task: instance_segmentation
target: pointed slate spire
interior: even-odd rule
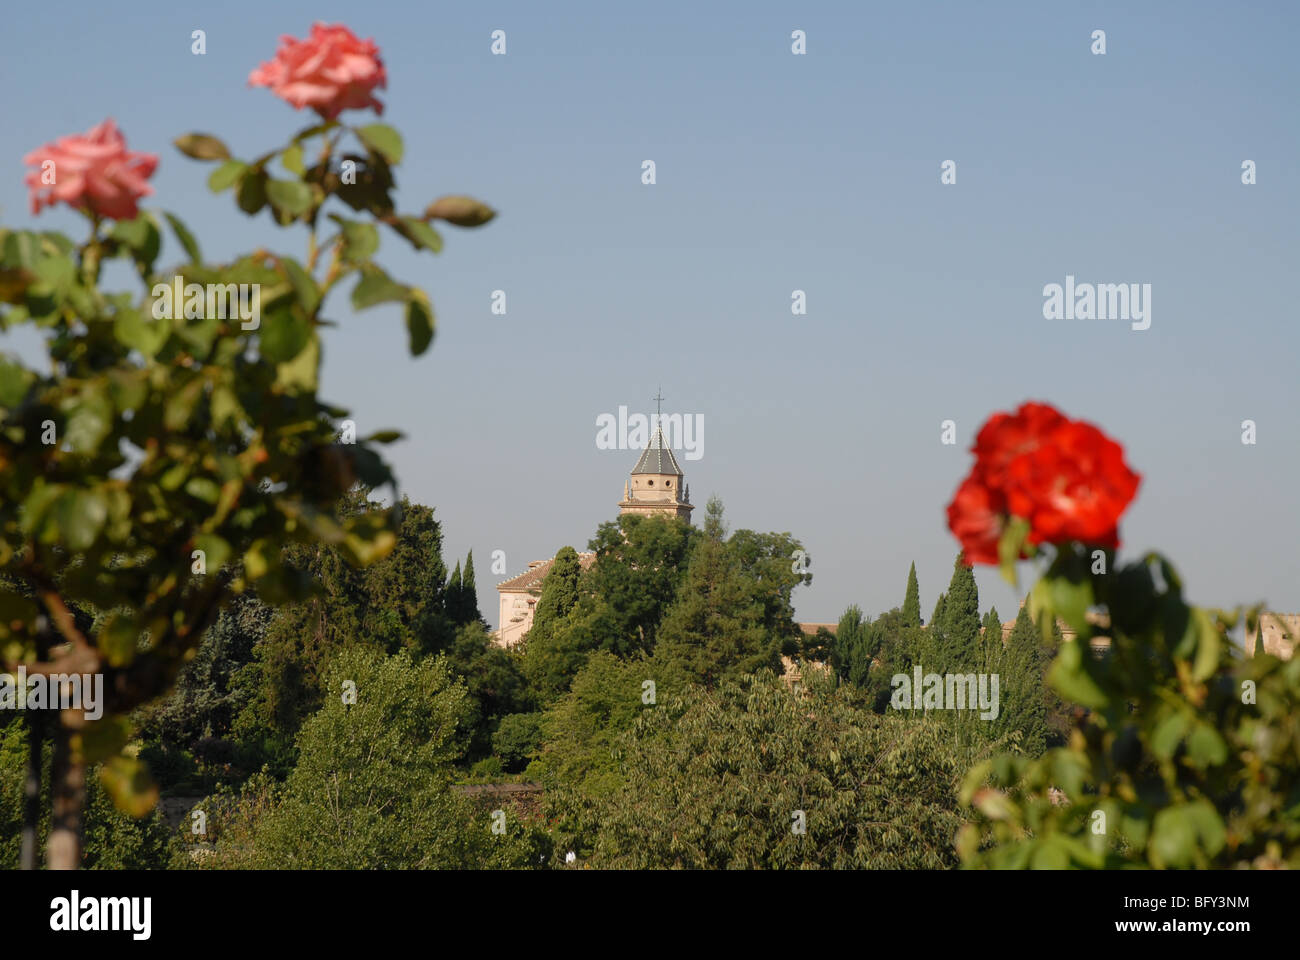
[[[649,443],[631,473],[633,475],[648,474],[682,476],[684,475],[665,440],[661,426],[657,425]]]

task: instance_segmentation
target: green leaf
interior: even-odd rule
[[[118,310],[114,319],[114,335],[120,343],[139,352],[148,359],[154,358],[167,340],[171,333],[171,321],[166,319],[161,320],[147,319],[144,314],[134,309]]]
[[[201,265],[201,256],[199,247],[196,240],[185,224],[173,214],[164,211],[164,216],[170,225],[178,240],[188,256],[191,264]]]
[[[306,315],[313,316],[321,300],[321,292],[315,280],[297,261],[290,257],[280,257],[279,262],[287,275],[291,285]]]
[[[260,211],[267,201],[267,175],[261,169],[250,169],[239,181],[237,200],[240,209],[249,215],[253,215]]]
[[[380,239],[378,231],[372,224],[350,220],[331,214],[330,218],[339,225],[343,237],[342,260],[351,263],[364,263],[379,249]]]
[[[82,552],[91,547],[103,526],[107,515],[107,505],[99,491],[78,489],[66,489],[54,503],[54,517],[62,543],[73,553]]]
[[[230,159],[230,153],[222,141],[210,135],[198,133],[190,133],[177,138],[173,141],[175,146],[183,153],[192,158],[200,160],[226,160]]]
[[[19,405],[25,396],[29,387],[36,380],[36,375],[21,365],[11,361],[6,357],[0,354],[0,407],[7,408],[13,408]]]
[[[228,561],[232,551],[229,543],[221,537],[213,534],[200,534],[194,538],[194,548],[203,551],[206,570],[209,575],[214,574]]]
[[[215,193],[219,193],[230,187],[240,179],[248,168],[246,164],[238,160],[227,160],[214,170],[208,179],[208,188]]]
[[[285,169],[301,177],[305,172],[305,168],[303,158],[303,150],[299,144],[295,143],[285,149],[281,155],[281,162]]]
[[[434,319],[432,306],[427,296],[422,291],[414,290],[407,305],[406,320],[411,356],[419,356],[427,350],[434,336]]]
[[[101,767],[100,778],[105,791],[118,809],[136,819],[144,818],[154,809],[159,795],[158,787],[151,780],[144,762],[135,757],[118,756],[112,758]]]
[[[1226,761],[1228,753],[1227,744],[1217,730],[1203,722],[1199,722],[1187,738],[1187,758],[1192,765],[1201,769],[1222,764]]]
[[[215,504],[220,494],[220,486],[209,477],[193,477],[185,484],[185,492],[196,499],[209,504]]]
[[[320,342],[316,332],[311,332],[304,349],[300,350],[293,359],[277,366],[276,384],[289,393],[310,393],[316,390],[318,386],[320,358]]]
[[[404,302],[411,296],[408,288],[394,281],[386,274],[376,268],[363,274],[357,285],[352,289],[351,300],[354,308],[360,310],[383,302]]]
[[[313,125],[302,130],[294,135],[292,142],[296,144],[322,133],[327,132],[336,128],[340,125],[338,120],[331,120],[325,122]]]
[[[1023,517],[1012,517],[1002,534],[998,544],[999,566],[1002,578],[1014,587],[1017,583],[1015,564],[1019,560],[1031,529],[1030,523]]]
[[[497,215],[492,208],[468,196],[453,195],[439,198],[427,207],[424,215],[426,219],[441,219],[458,226],[467,227],[476,227],[491,221]]]
[[[384,157],[390,164],[395,165],[400,164],[403,154],[403,141],[399,132],[392,127],[384,124],[372,124],[354,129],[355,133],[365,146]]]
[[[12,231],[5,236],[3,246],[5,264],[12,268],[31,268],[35,262],[37,247],[35,235],[27,231]]]
[[[1048,675],[1049,683],[1067,700],[1089,708],[1103,708],[1109,701],[1109,697],[1090,674],[1091,658],[1085,651],[1087,644],[1077,640],[1061,644]]]
[[[152,267],[161,249],[161,233],[153,217],[146,212],[141,212],[135,219],[127,221],[118,221],[109,236],[125,245],[129,250],[134,261],[147,272],[152,272]]]
[[[266,186],[267,197],[273,206],[295,217],[299,216],[309,210],[312,205],[313,197],[310,187],[303,182],[282,180],[270,180]]]
[[[1217,671],[1223,651],[1223,638],[1219,632],[1215,623],[1206,611],[1200,608],[1193,608],[1192,620],[1198,632],[1198,639],[1192,672],[1193,680],[1204,681],[1210,677]]]
[[[113,410],[111,402],[102,389],[96,390],[86,389],[73,400],[64,402],[61,406],[68,413],[62,440],[76,453],[86,455],[94,454],[113,428]]]
[[[136,652],[139,633],[133,620],[123,614],[116,612],[111,614],[97,636],[97,646],[111,667],[121,667],[129,664],[134,658]]]
[[[184,428],[190,421],[195,407],[204,389],[205,382],[201,377],[196,377],[169,396],[165,404],[163,421],[166,429],[170,431],[178,431]]]
[[[297,356],[307,344],[311,334],[311,324],[303,314],[294,310],[282,310],[263,318],[260,332],[259,349],[262,356],[269,361],[279,364],[285,363]]]
[[[1050,576],[1045,578],[1049,585],[1052,610],[1082,636],[1086,637],[1091,632],[1091,627],[1087,620],[1087,612],[1094,602],[1092,583],[1087,579],[1072,581],[1063,576]]]
[[[1170,759],[1177,751],[1184,737],[1192,725],[1193,719],[1188,712],[1180,710],[1166,716],[1156,727],[1150,741],[1152,754],[1162,759]]]
[[[442,251],[442,239],[436,231],[426,223],[414,217],[401,217],[392,225],[417,249],[427,249],[436,254]]]

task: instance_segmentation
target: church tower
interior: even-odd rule
[[[689,486],[684,483],[684,476],[663,434],[661,415],[657,414],[655,430],[625,485],[624,499],[619,503],[621,514],[662,515],[681,518],[690,523],[691,512],[694,508],[689,499]]]

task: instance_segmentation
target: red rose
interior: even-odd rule
[[[66,136],[32,151],[23,158],[24,163],[39,168],[28,173],[24,182],[29,187],[32,213],[61,202],[77,208],[85,208],[100,216],[121,220],[134,219],[138,213],[137,200],[154,192],[146,180],[156,171],[158,155],[129,151],[124,138],[111,118],[83,134]]]
[[[1030,523],[1029,543],[1078,542],[1111,549],[1119,546],[1118,521],[1135,496],[1141,478],[1124,463],[1122,447],[1091,424],[1069,420],[1053,408],[1044,404],[1026,403],[1015,414],[999,413],[990,418],[978,433],[973,449],[977,459],[970,476],[962,483],[948,509],[949,527],[961,542],[968,563],[998,563],[997,542],[1009,516],[1022,517]]]
[[[1006,504],[1002,496],[984,484],[977,475],[971,474],[960,486],[947,510],[950,529],[961,543],[966,564],[998,564],[998,546],[1006,521]]]
[[[326,120],[334,120],[342,110],[372,107],[381,115],[384,105],[373,96],[374,89],[386,89],[386,72],[377,47],[372,40],[361,41],[346,26],[315,23],[308,39],[300,40],[288,35],[281,37],[281,45],[275,57],[249,73],[250,86],[266,86],[297,109],[312,107]]]
[[[1054,428],[1068,421],[1061,413],[1052,407],[1044,404],[1030,402],[1022,405],[1015,414],[1001,413],[994,414],[979,431],[972,449],[977,459],[977,468],[990,484],[1000,488],[1004,482],[1007,465],[1016,457],[1034,450]]]

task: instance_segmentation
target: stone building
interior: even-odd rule
[[[499,627],[494,636],[494,642],[503,647],[512,647],[520,641],[532,626],[536,604],[540,597],[542,585],[554,562],[553,558],[530,562],[527,570],[515,577],[498,584],[499,602]],[[579,553],[580,568],[585,571],[595,562],[595,553]]]
[[[684,483],[684,476],[672,451],[666,443],[661,426],[657,426],[649,443],[634,467],[625,486],[624,498],[619,504],[621,514],[662,515],[680,518],[689,522],[694,506],[690,503],[689,486]]]
[[[679,518],[689,522],[693,506],[690,502],[689,487],[684,481],[684,475],[664,436],[661,426],[656,426],[655,432],[633,468],[625,487],[623,500],[619,502],[620,514],[659,515]],[[519,643],[531,628],[537,601],[540,597],[543,583],[554,562],[553,558],[530,562],[527,571],[497,585],[499,597],[499,626],[493,641],[503,647],[512,647]],[[581,569],[586,570],[596,561],[595,553],[579,553]]]
[[[1247,633],[1245,641],[1246,656],[1253,656],[1256,651],[1256,638],[1262,634],[1262,647],[1264,652],[1283,660],[1288,660],[1294,655],[1300,633],[1300,614],[1261,613],[1257,630]]]

